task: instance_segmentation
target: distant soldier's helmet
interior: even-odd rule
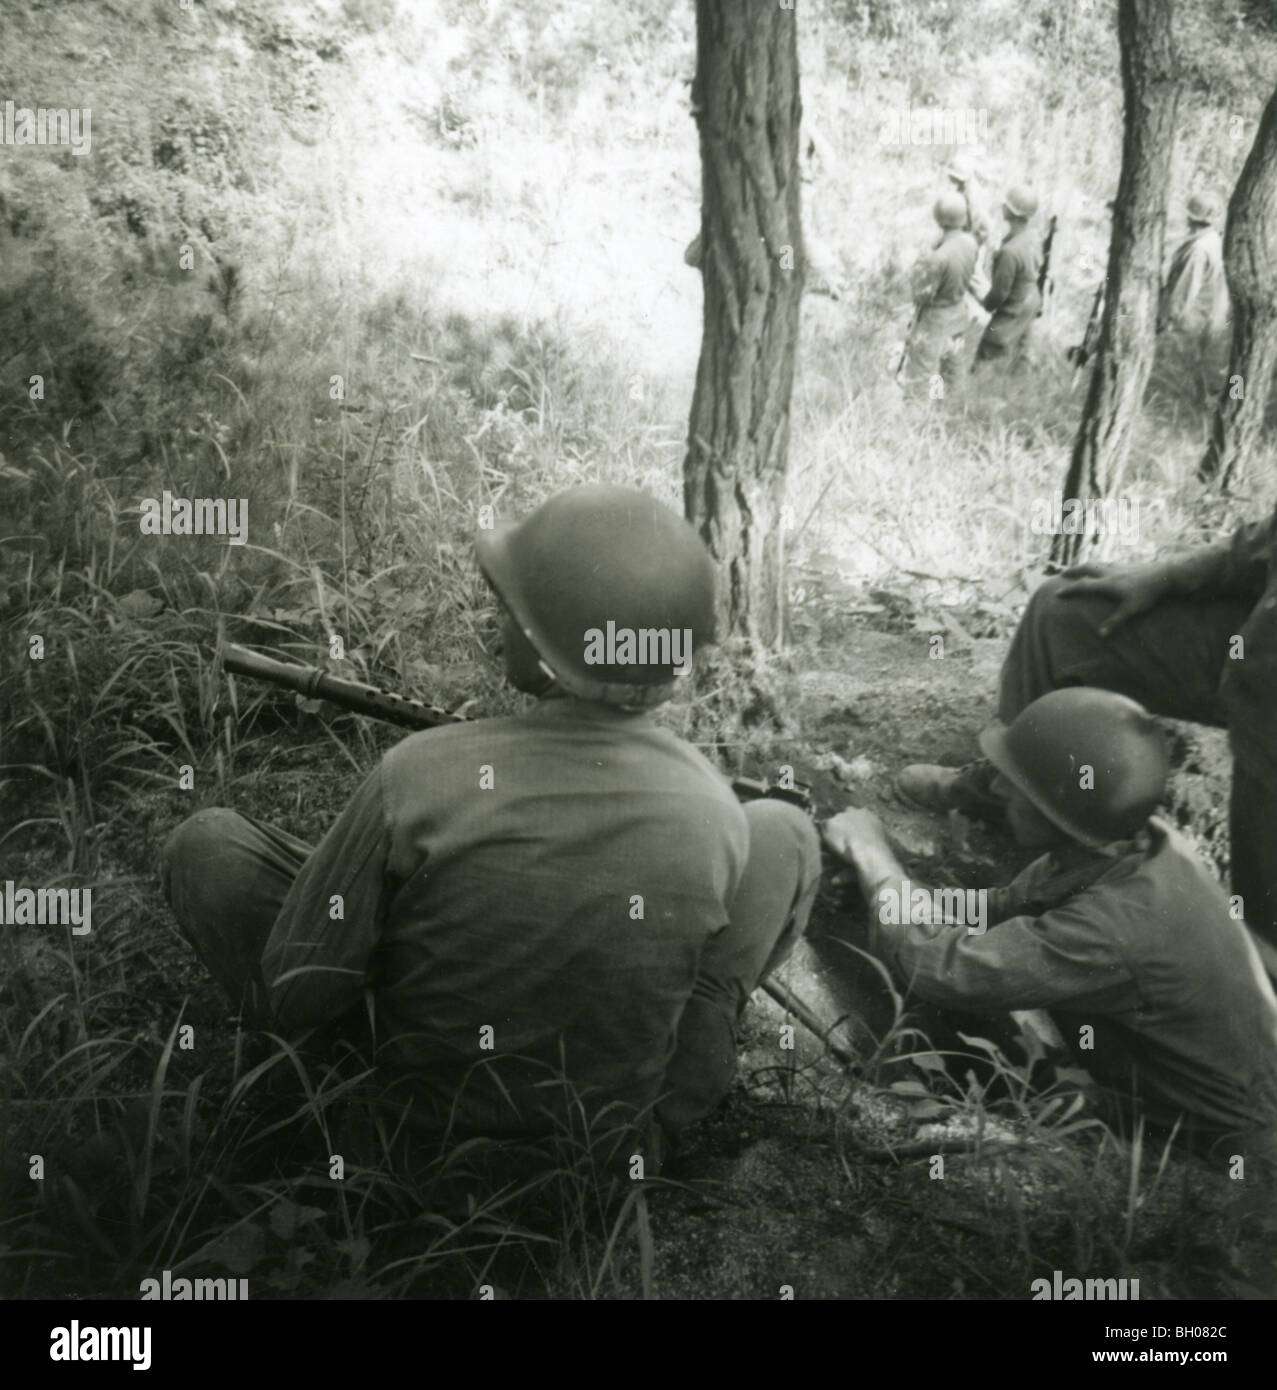
[[[955,182],[961,184],[968,182],[973,176],[973,164],[970,156],[963,154],[956,154],[946,170],[947,176]]]
[[[708,551],[690,523],[646,493],[615,485],[592,484],[571,488],[548,499],[524,519],[476,532],[477,559],[486,577],[534,649],[544,671],[571,695],[637,710],[659,704],[674,694],[676,678],[689,670],[693,652],[714,641],[714,567]]]
[[[1041,813],[1075,839],[1094,847],[1130,837],[1144,825],[1163,795],[1169,771],[1165,737],[1154,718],[1137,702],[1114,692],[1088,687],[1071,687],[1048,693],[1028,705],[1008,727],[993,726],[980,734],[980,746],[1000,773],[1024,794]]]
[[[936,199],[933,209],[933,215],[940,228],[961,228],[965,226],[968,218],[968,209],[964,198],[956,192],[945,192]]]
[[[1212,223],[1217,215],[1214,200],[1207,195],[1195,194],[1188,199],[1186,209],[1187,217],[1189,221],[1205,225]]]
[[[1038,206],[1038,200],[1031,190],[1019,186],[1011,189],[1006,195],[1003,204],[1006,211],[1017,217],[1026,219],[1030,218],[1036,213]]]

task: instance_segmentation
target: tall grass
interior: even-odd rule
[[[482,506],[515,516],[569,483],[605,478],[646,488],[675,505],[700,325],[699,281],[680,256],[698,221],[698,148],[685,93],[694,51],[690,8],[612,3],[544,16],[522,3],[463,8],[346,2],[303,24],[257,4],[200,13],[216,35],[255,46],[260,64],[197,81],[182,69],[181,15],[152,26],[96,15],[116,61],[102,89],[92,169],[50,160],[8,164],[0,176],[0,490],[0,804],[5,873],[20,882],[93,886],[98,909],[90,938],[6,929],[0,1002],[9,1099],[8,1155],[45,1158],[42,1181],[6,1162],[0,1258],[20,1295],[127,1293],[163,1269],[249,1276],[255,1296],[535,1293],[577,1297],[659,1292],[660,1229],[649,1222],[650,1180],[615,1193],[597,1168],[607,1135],[586,1122],[524,1152],[460,1142],[407,1173],[369,1065],[317,1063],[288,1043],[242,1030],[167,930],[154,879],[155,845],[196,806],[231,802],[317,837],[391,733],[222,679],[212,657],[220,635],[321,664],[340,635],[342,669],[483,716],[518,707],[485,654],[495,615],[469,544]],[[804,102],[834,155],[807,198],[808,223],[836,247],[844,297],[805,300],[791,443],[791,561],[855,585],[903,585],[942,599],[1015,596],[1045,548],[1026,526],[1032,500],[1059,486],[1082,394],[1061,363],[1093,288],[1077,258],[1103,247],[1104,229],[1084,195],[1116,181],[1116,144],[1093,137],[1094,112],[1113,99],[1116,60],[1101,15],[1059,16],[1053,7],[831,3],[804,16]],[[958,384],[944,402],[909,401],[888,380],[906,315],[905,268],[928,237],[940,152],[877,147],[883,109],[912,101],[991,108],[990,187],[1041,168],[1044,201],[1069,212],[1039,362],[1014,386]],[[1012,1181],[1003,1199],[1021,1266],[1032,1265],[1066,1210],[1079,1239],[1127,1260],[1140,1246],[1147,1163],[1136,1148],[1086,1130],[1062,1092],[1039,1094],[1002,1054],[991,1059],[999,1095],[956,1081],[902,1010],[864,1068],[863,1086],[980,1125],[995,1112],[1017,1128],[1056,1196],[1035,1208]],[[1150,501],[1140,554],[1189,529],[1210,536],[1271,500],[1270,480],[1236,503],[1204,503],[1191,477],[1200,423],[1154,402],[1137,441],[1127,485]],[[667,718],[735,768],[782,732],[742,716],[749,685],[726,663],[720,684]],[[162,492],[248,498],[249,545],[140,534],[138,505]],[[847,1131],[839,1084],[820,1068],[785,1067],[783,1095]],[[32,78],[41,34],[16,16],[0,61],[10,91]],[[1216,108],[1191,106],[1177,187],[1199,172]],[[324,1163],[355,1113],[364,1156],[335,1184]],[[1126,1163],[1128,1181],[1084,1223],[1098,1173]],[[1051,128],[1023,119],[1026,89],[1053,93]],[[848,1149],[842,1163],[855,1185],[878,1159]],[[1042,163],[1061,140],[1082,157]],[[177,109],[161,108],[165,86],[187,91]]]

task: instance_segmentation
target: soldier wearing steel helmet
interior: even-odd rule
[[[1078,684],[1102,686],[1135,698],[1157,715],[1227,728],[1233,757],[1229,813],[1229,873],[1235,903],[1256,934],[1270,974],[1277,980],[1277,855],[1273,851],[1277,806],[1277,728],[1273,693],[1277,686],[1277,514],[1241,525],[1230,538],[1133,565],[1079,565],[1037,586],[1018,626],[1000,674],[997,716],[1008,724],[1031,702],[1049,691]],[[975,763],[959,769],[920,763],[904,769],[897,782],[905,797],[934,810],[981,814],[997,807],[989,792],[989,764]]]
[[[965,203],[957,193],[940,194],[933,207],[933,216],[942,233],[939,241],[915,265],[912,278],[916,313],[905,356],[906,378],[912,384],[928,382],[960,347],[969,318],[965,304],[966,290],[976,266],[977,244],[972,234],[963,229],[967,215]]]
[[[460,723],[411,735],[382,757],[317,847],[227,810],[202,811],[179,827],[164,850],[164,886],[180,926],[210,970],[254,1019],[290,1033],[313,1026],[345,1027],[370,992],[384,1061],[420,1129],[494,1135],[538,1133],[581,1122],[575,1102],[636,1124],[657,1105],[664,1134],[675,1136],[718,1104],[735,1074],[734,1028],[750,993],[802,932],[820,878],[818,837],[801,811],[775,800],[739,805],[725,779],[695,748],[652,721],[650,711],[674,694],[696,654],[714,639],[714,568],[702,541],[682,518],[648,495],[626,488],[591,484],[560,492],[524,518],[476,535],[478,559],[504,614],[504,665],[509,682],[538,700],[525,714]]]
[[[1174,252],[1160,302],[1159,331],[1167,329],[1194,339],[1210,339],[1224,334],[1229,324],[1230,303],[1220,234],[1216,228],[1217,210],[1211,197],[1199,193],[1190,196],[1186,208],[1188,234]]]
[[[1026,705],[1010,723],[986,728],[979,741],[993,771],[988,790],[1001,805],[1017,844],[1041,855],[1004,888],[987,889],[986,930],[976,932],[917,906],[906,922],[871,911],[871,945],[926,1002],[969,1014],[1045,1009],[1074,1058],[1099,1082],[1114,1110],[1129,1113],[1130,1103],[1163,1135],[1179,1125],[1197,1147],[1255,1154],[1263,1166],[1277,1156],[1277,1003],[1252,938],[1207,867],[1172,826],[1153,814],[1163,794],[1169,764],[1164,738],[1154,718],[1139,703],[1111,691],[1078,686],[1049,692]],[[827,822],[824,837],[834,852],[855,865],[866,900],[874,904],[907,880],[874,814],[853,808]]]
[[[963,199],[967,214],[963,229],[970,232],[981,246],[990,239],[993,228],[976,185],[974,163],[969,155],[959,151],[951,161],[944,172],[955,190]]]
[[[976,352],[975,365],[993,361],[1015,364],[1022,358],[1028,333],[1038,314],[1042,301],[1038,286],[1041,249],[1029,226],[1038,206],[1036,196],[1027,188],[1017,187],[1006,193],[1002,211],[1009,230],[994,257],[990,288],[983,301],[983,306],[991,315]]]
[[[1189,234],[1175,250],[1159,302],[1158,330],[1160,337],[1157,379],[1163,388],[1183,390],[1184,379],[1195,384],[1199,404],[1204,405],[1218,393],[1227,374],[1231,334],[1231,303],[1224,265],[1222,241],[1215,224],[1219,213],[1212,198],[1198,193],[1189,198],[1186,209]]]

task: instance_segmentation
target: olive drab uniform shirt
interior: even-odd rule
[[[1119,1099],[1137,1093],[1149,1118],[1169,1127],[1181,1113],[1194,1119],[1207,1138],[1263,1134],[1271,1141],[1277,1121],[1277,1000],[1246,927],[1232,918],[1222,889],[1175,829],[1154,817],[1135,839],[1094,850],[1073,843],[1034,862],[1006,888],[989,890],[987,930],[981,936],[949,924],[875,925],[875,947],[927,1001],[976,1013],[1046,1008],[1078,1062]]]
[[[920,259],[913,271],[913,296],[919,310],[917,330],[920,335],[950,336],[964,332],[967,321],[964,299],[967,286],[975,269],[978,249],[975,239],[968,231],[947,228],[940,240],[927,256]]]
[[[1230,300],[1225,271],[1220,234],[1211,226],[1195,229],[1174,253],[1162,298],[1160,318],[1162,326],[1190,336],[1219,336],[1225,332],[1229,324]]]
[[[693,747],[640,716],[581,700],[544,699],[528,714],[455,725],[412,735],[388,751],[301,870],[273,927],[263,958],[263,973],[280,1025],[293,1029],[332,1020],[359,1001],[365,984],[373,990],[380,1037],[392,1039],[382,1057],[419,1087],[415,1104],[446,1117],[457,1096],[456,1128],[490,1134],[547,1130],[571,1108],[560,1087],[546,1084],[560,1067],[592,1106],[615,1100],[639,1110],[657,1099],[706,939],[725,926],[748,853],[748,823],[728,783]],[[336,894],[344,905],[339,919],[329,909]]]
[[[949,227],[928,255],[920,259],[915,268],[913,278],[914,301],[924,309],[946,309],[961,303],[976,262],[977,244],[970,232]]]
[[[1024,337],[1036,318],[1042,303],[1037,284],[1040,265],[1040,246],[1036,235],[1026,226],[1009,234],[1003,241],[994,258],[990,289],[983,299],[983,306],[992,316],[984,334],[984,341],[1009,351]]]

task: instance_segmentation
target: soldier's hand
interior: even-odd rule
[[[825,822],[821,828],[825,843],[832,852],[849,863],[856,864],[858,852],[870,846],[880,847],[886,845],[886,836],[881,822],[876,814],[871,811],[855,807],[849,807]]]
[[[1088,596],[1107,598],[1115,601],[1116,607],[1099,627],[1100,635],[1106,637],[1127,621],[1152,609],[1165,599],[1171,591],[1171,583],[1165,565],[1154,563],[1140,566],[1118,567],[1089,564],[1078,565],[1065,570],[1062,577],[1069,582],[1059,590],[1059,598],[1067,599]]]

